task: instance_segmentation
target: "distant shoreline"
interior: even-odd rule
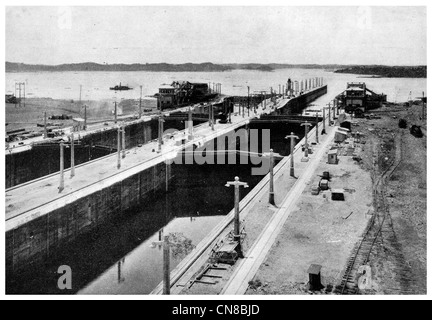
[[[84,63],[53,65],[37,65],[21,63],[6,62],[5,73],[40,72],[137,72],[141,71],[152,72],[224,72],[238,70],[270,72],[279,69],[290,69],[294,68],[305,69],[321,69],[330,72],[362,75],[358,78],[427,78],[427,66],[393,66],[371,65],[346,65],[326,64],[322,65],[316,64],[278,64],[274,63],[266,64],[251,63],[243,64],[227,64],[199,63],[170,64],[166,63],[126,64],[101,64],[89,62]]]
[[[334,71],[335,73],[358,74],[362,75],[361,78],[427,78],[427,66],[355,66],[353,67],[345,68]]]

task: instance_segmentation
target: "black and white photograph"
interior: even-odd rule
[[[321,3],[248,2],[244,1],[165,3],[79,1],[18,4],[6,3],[4,9],[4,172],[4,287],[6,299],[32,296],[92,299],[132,296],[138,299],[166,299],[167,294],[190,302],[191,296],[212,299],[344,299],[408,297],[427,298],[427,4],[423,0],[383,5],[381,1]],[[166,311],[173,315],[185,316],[234,315],[258,317],[264,306],[244,303],[236,306],[190,307],[181,304]]]

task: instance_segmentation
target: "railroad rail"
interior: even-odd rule
[[[402,140],[399,134],[395,150],[395,155],[388,167],[375,179],[373,187],[375,208],[376,209],[366,228],[358,245],[349,259],[340,285],[335,287],[334,294],[359,294],[357,274],[359,267],[366,264],[370,261],[370,256],[379,236],[385,231],[394,233],[391,217],[384,188],[386,180],[390,177],[401,162],[402,158]],[[399,253],[397,259],[397,263],[404,263],[403,255]],[[397,289],[393,293],[401,294],[401,290]],[[397,244],[394,238],[390,244]],[[404,293],[413,293],[405,289]]]

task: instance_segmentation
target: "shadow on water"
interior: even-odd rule
[[[6,290],[8,294],[147,294],[162,280],[161,250],[149,248],[151,243],[158,240],[160,230],[173,235],[180,242],[172,256],[171,268],[175,267],[221,220],[233,208],[234,194],[233,189],[225,187],[225,183],[239,176],[242,181],[247,181],[250,187],[241,191],[242,199],[264,177],[251,175],[251,164],[223,165],[172,165],[174,177],[171,183],[169,192],[156,194],[125,214],[120,218],[107,222],[72,242],[63,246],[42,266],[33,266],[19,274],[6,274]],[[289,145],[284,137],[292,131],[302,136],[298,126],[272,126],[271,137],[271,147],[277,152],[283,155],[289,154]],[[73,289],[61,291],[56,285],[60,275],[56,272],[61,265],[70,266],[73,273]],[[258,128],[265,128],[262,124]]]

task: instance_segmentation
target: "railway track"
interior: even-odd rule
[[[360,275],[358,271],[360,267],[368,264],[373,253],[377,253],[377,246],[378,242],[387,247],[394,248],[393,256],[397,266],[398,279],[402,287],[386,290],[386,294],[413,294],[414,292],[409,289],[411,284],[410,275],[410,271],[407,266],[398,241],[394,232],[393,225],[386,194],[386,181],[390,177],[401,162],[402,158],[402,140],[400,134],[398,134],[395,146],[395,155],[392,161],[382,173],[378,175],[374,167],[373,178],[374,206],[375,210],[357,246],[349,259],[340,285],[335,287],[334,294],[359,294],[358,280]]]

